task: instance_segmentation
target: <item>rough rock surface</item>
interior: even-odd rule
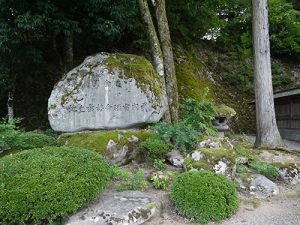
[[[162,205],[161,201],[153,195],[135,191],[116,192],[112,191],[105,191],[103,194],[96,202],[81,210],[74,215],[69,218],[66,225],[128,225],[130,224],[135,225],[142,224],[147,221],[160,214],[161,209]]]
[[[187,156],[184,161],[184,165],[187,170],[209,170],[215,172],[215,173],[224,175],[232,179],[235,175],[236,167],[236,158],[234,152],[230,150],[222,148],[206,148],[198,150],[197,150],[188,155]]]
[[[146,130],[108,130],[104,131],[103,130],[99,131],[87,131],[75,133],[65,133],[59,136],[58,140],[58,144],[61,145],[91,149],[94,149],[107,159],[111,164],[121,165],[125,165],[129,163],[133,160],[137,161],[141,160],[139,152],[139,144],[144,141],[153,136],[152,131]]]
[[[120,165],[124,165],[128,163],[132,160],[135,159],[137,154],[138,154],[137,149],[137,144],[139,140],[136,136],[132,135],[131,137],[127,138],[127,140],[126,144],[120,146],[120,145],[112,140],[109,140],[106,150],[105,154],[104,154],[107,159],[111,164]],[[120,137],[119,141],[120,140],[121,140],[125,137]],[[129,145],[130,143],[130,148],[128,147]]]
[[[184,158],[181,154],[179,150],[174,150],[172,151],[167,154],[167,158],[170,163],[176,167],[181,168],[185,167],[184,166]]]
[[[162,80],[163,78],[158,75],[149,61],[142,57],[133,55],[101,53],[87,58],[82,64],[72,70],[63,77],[54,88],[48,101],[48,116],[51,127],[56,131],[65,132],[74,132],[84,130],[127,128],[137,127],[146,123],[160,120],[166,109],[166,100],[165,91]]]
[[[239,184],[240,189],[251,195],[256,198],[264,199],[265,198],[274,196],[279,194],[279,189],[277,185],[275,183],[264,176],[259,174],[247,173],[242,173],[244,174],[239,174],[235,177],[235,181]]]
[[[292,152],[284,151],[267,150],[263,150],[260,155],[263,161],[274,165],[279,168],[279,174],[282,180],[287,183],[290,184],[295,185],[300,183],[300,155]]]
[[[280,177],[287,183],[290,184],[295,185],[300,183],[300,165],[295,164],[297,163],[291,163],[293,164],[286,165],[282,165],[280,169],[279,170]]]
[[[273,196],[279,194],[279,189],[277,185],[273,182],[264,176],[259,174],[255,174],[254,176],[253,174],[253,180],[251,181],[250,188],[250,194],[253,194],[255,197],[260,198],[264,198]]]

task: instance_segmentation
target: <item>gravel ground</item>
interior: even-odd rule
[[[279,185],[280,193],[278,196],[265,200],[261,200],[240,196],[241,201],[239,211],[231,219],[223,221],[219,223],[210,223],[207,225],[217,225],[215,224],[224,225],[300,225],[300,185],[296,186],[287,186],[283,184]],[[183,217],[177,214],[174,207],[170,201],[166,192],[152,189],[151,192],[161,199],[163,203],[163,208],[161,216],[145,223],[145,225],[196,225],[196,223],[192,223],[188,221]]]

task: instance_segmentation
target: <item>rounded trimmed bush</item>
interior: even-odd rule
[[[36,149],[28,150],[12,155],[4,157],[0,159],[0,224],[26,224],[24,223],[42,224],[53,223],[56,219],[60,219],[76,211],[90,201],[96,198],[99,193],[106,187],[110,176],[110,171],[109,166],[106,162],[100,155],[93,151],[79,148],[61,147],[46,147]]]
[[[239,204],[236,188],[235,184],[227,178],[209,171],[192,171],[188,172],[185,172],[178,176],[172,185],[171,198],[175,205],[178,211],[184,215],[189,219],[202,223],[206,223],[210,221],[219,221],[230,217],[237,211]]]
[[[144,141],[140,144],[140,151],[144,154],[145,158],[147,161],[152,163],[156,160],[160,160],[164,159],[166,154],[171,151],[171,146],[158,136],[153,136]]]

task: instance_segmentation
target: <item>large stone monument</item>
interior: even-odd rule
[[[101,53],[87,58],[86,58],[83,63],[66,74],[55,86],[48,101],[48,115],[50,124],[53,130],[63,132],[73,132],[85,130],[110,129],[120,128],[121,129],[137,127],[150,122],[159,121],[166,110],[166,98],[163,78],[158,75],[149,61],[142,57],[134,55]]]

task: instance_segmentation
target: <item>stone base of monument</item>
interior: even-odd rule
[[[120,166],[125,165],[129,163],[133,160],[137,161],[140,158],[138,153],[138,147],[141,142],[145,140],[154,135],[152,131],[146,130],[140,129],[142,130],[118,130],[96,131],[87,131],[75,133],[66,133],[59,136],[58,141],[59,145],[64,145],[68,146],[85,148],[90,149],[94,149],[102,155],[112,164]]]

